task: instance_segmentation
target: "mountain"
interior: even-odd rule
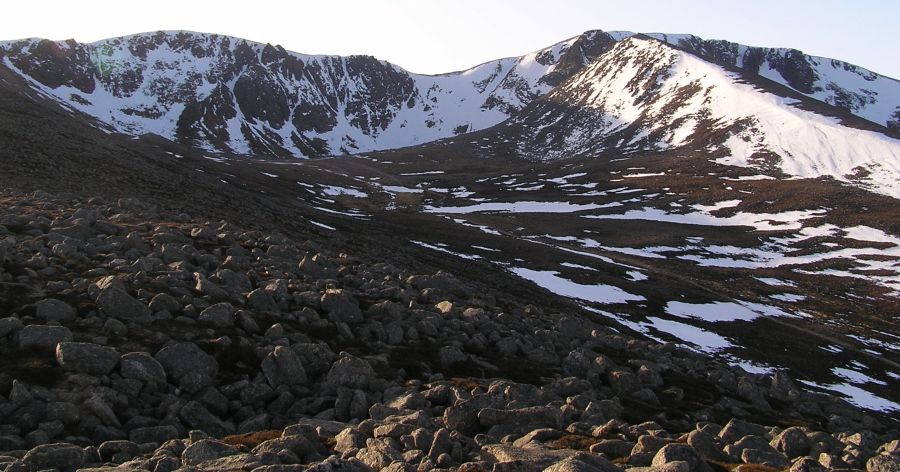
[[[539,96],[544,95],[634,33],[591,31],[520,57],[495,60],[464,71],[433,76],[410,73],[394,65],[366,56],[313,56],[288,52],[283,48],[220,35],[183,32],[146,33],[85,44],[34,39],[0,43],[0,60],[52,99],[91,116],[111,130],[134,135],[152,133],[219,154],[288,157],[310,157],[404,147],[491,127],[513,116]],[[792,49],[755,48],[722,41],[705,41],[692,35],[651,35],[713,63],[781,83],[805,95],[846,110],[869,121],[896,129],[900,103],[900,82],[840,61],[809,56]]]
[[[895,470],[900,432],[900,202],[887,175],[897,171],[893,130],[796,90],[789,80],[764,77],[786,50],[773,50],[767,67],[718,61],[678,36],[590,33],[539,53],[438,77],[419,77],[373,59],[279,55],[278,48],[206,35],[161,34],[116,45],[128,68],[84,45],[31,41],[4,45],[0,89],[0,470],[628,470],[632,467],[714,470]],[[344,134],[380,146],[403,114],[437,121],[421,145],[313,159],[276,159],[301,150],[277,133],[297,133],[300,145],[346,146]],[[475,116],[484,128],[457,135],[449,126]],[[491,81],[480,93],[466,73]]]
[[[213,152],[229,154],[305,157],[403,147],[488,127],[505,120],[536,97],[548,91],[612,45],[615,39],[603,32],[590,32],[520,57],[492,61],[461,72],[432,76],[413,74],[391,64],[366,56],[312,56],[288,52],[280,47],[224,36],[182,32],[159,32],[105,40],[90,44],[28,40],[0,44],[0,59],[52,99],[94,117],[110,129],[133,135],[152,133]]]
[[[650,37],[633,36],[622,41],[547,95],[533,102],[501,127],[519,130],[515,138],[520,155],[533,159],[596,155],[611,150],[626,152],[675,149],[703,152],[725,164],[752,167],[778,175],[809,178],[828,176],[859,185],[871,190],[900,198],[900,141],[885,134],[890,132],[847,117],[840,118],[817,102],[788,88],[766,81],[752,81],[748,74],[714,64],[684,50]]]
[[[746,74],[757,75],[789,87],[804,95],[848,111],[869,121],[900,131],[900,103],[897,98],[899,82],[895,79],[877,74],[864,68],[839,60],[807,55],[797,49],[752,47],[722,40],[705,40],[693,35],[677,35],[653,33],[645,35],[662,41],[716,64],[726,67],[735,68]]]

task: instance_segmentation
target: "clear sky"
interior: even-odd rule
[[[147,0],[140,2],[97,0],[5,1],[0,26],[0,39],[38,37],[88,42],[115,36],[164,29],[178,29],[225,34],[280,45],[291,51],[314,54],[370,54],[418,73],[440,73],[463,69],[493,59],[524,54],[592,29],[695,34],[708,39],[726,39],[748,45],[794,47],[810,54],[845,60],[900,80],[900,0],[431,0],[298,0],[279,2],[265,0],[217,1],[177,0]]]

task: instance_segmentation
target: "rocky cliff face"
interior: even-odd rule
[[[220,35],[183,32],[146,33],[87,44],[32,39],[0,44],[0,59],[47,96],[71,108],[89,114],[116,131],[136,135],[153,133],[215,153],[277,157],[307,157],[404,147],[484,129],[504,121],[566,81],[635,33],[591,31],[524,56],[495,60],[464,71],[435,76],[417,75],[369,56],[315,56],[292,53],[283,48]],[[755,48],[724,41],[706,41],[694,36],[654,34],[648,35],[705,60],[750,76],[761,76],[873,122],[898,129],[900,82],[840,61],[809,56],[795,50]]]
[[[30,40],[0,44],[0,58],[48,96],[68,106],[93,116],[118,131],[133,134],[154,133],[214,152],[271,156],[314,156],[407,146],[498,124],[572,74],[614,43],[608,34],[597,32],[583,35],[521,57],[493,61],[465,71],[437,76],[417,75],[369,56],[314,56],[291,53],[280,47],[223,36],[181,32],[158,32],[111,39],[91,44]]]

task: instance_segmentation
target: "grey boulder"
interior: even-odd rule
[[[621,472],[622,469],[600,456],[582,453],[578,453],[546,468],[543,472]]]
[[[61,300],[53,299],[45,299],[35,303],[35,315],[43,321],[56,321],[62,323],[72,321],[75,317],[75,310],[69,305]]]
[[[181,420],[191,428],[201,430],[215,437],[222,437],[234,433],[235,429],[234,425],[228,422],[223,421],[210,412],[202,405],[195,401],[190,401],[183,406],[179,413]]]
[[[119,361],[119,354],[112,348],[91,343],[71,342],[60,342],[56,349],[56,361],[64,370],[98,376],[107,374],[113,370]]]
[[[279,312],[279,307],[278,305],[270,293],[264,289],[260,288],[252,291],[246,296],[251,306],[257,311],[272,312]]]
[[[239,453],[239,450],[235,447],[220,441],[209,439],[203,439],[192,444],[185,449],[182,454],[182,461],[185,466],[194,466],[204,462],[234,455]]]
[[[166,380],[166,373],[162,365],[148,353],[144,352],[133,352],[125,354],[121,357],[120,372],[123,378],[130,379],[139,380],[146,383],[163,384]]]
[[[707,464],[696,450],[689,445],[678,443],[672,443],[661,448],[654,456],[652,462],[652,467],[660,467],[666,464],[676,462],[682,462],[687,464],[689,472],[712,472],[711,467]]]
[[[307,375],[297,355],[289,348],[278,346],[262,361],[261,368],[268,382],[273,388],[282,385],[303,385],[307,383]]]
[[[783,454],[789,459],[793,459],[799,457],[807,455],[810,451],[811,446],[805,432],[800,427],[789,427],[776,436],[769,444]]]
[[[104,314],[113,318],[126,319],[143,318],[150,315],[150,310],[146,304],[128,294],[121,282],[116,280],[100,282],[104,286],[101,290],[96,300],[97,305]]]
[[[191,342],[174,343],[163,348],[156,354],[155,358],[163,367],[166,373],[181,386],[197,392],[204,387],[212,384],[218,372],[218,364],[214,358],[203,351],[195,344]]]
[[[22,462],[31,470],[57,469],[66,470],[73,470],[84,464],[84,452],[82,448],[71,444],[61,443],[48,444],[40,445],[27,452],[22,459]]]
[[[291,349],[296,354],[308,376],[313,377],[326,373],[331,368],[332,364],[337,358],[336,354],[325,343],[299,343],[291,345]]]
[[[209,325],[215,328],[225,328],[234,326],[235,322],[235,318],[234,314],[235,310],[231,304],[226,302],[221,302],[210,306],[201,312],[198,318],[198,322]]]
[[[151,443],[160,444],[168,440],[180,437],[178,429],[170,425],[162,425],[160,426],[152,426],[137,428],[130,431],[129,435],[129,439],[133,442],[140,444]]]
[[[363,315],[356,300],[346,292],[340,289],[329,289],[321,296],[321,306],[327,314],[329,319],[334,322],[359,323],[363,321]]]
[[[868,460],[866,464],[866,470],[869,472],[900,472],[900,458],[896,455],[882,454],[880,455],[875,455]]]
[[[353,389],[358,389],[367,388],[369,384],[374,377],[375,373],[371,366],[367,361],[344,352],[342,352],[340,358],[333,364],[326,377],[326,381],[332,385],[345,387]]]
[[[98,452],[100,456],[101,460],[116,463],[121,463],[132,459],[141,453],[140,448],[138,444],[131,441],[121,440],[104,441],[98,448]]]
[[[44,351],[53,351],[58,343],[72,341],[73,337],[71,332],[67,327],[57,326],[30,325],[25,327],[18,333],[19,341],[19,347],[22,349],[36,349]]]
[[[166,293],[160,293],[153,297],[149,304],[149,309],[155,312],[163,311],[167,311],[171,313],[176,313],[180,311],[182,307],[180,302],[172,296]]]
[[[23,328],[23,323],[18,318],[14,317],[7,317],[5,318],[0,318],[0,338],[1,338],[19,331]]]

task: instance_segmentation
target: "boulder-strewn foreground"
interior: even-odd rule
[[[312,470],[609,471],[645,467],[672,471],[860,469],[891,472],[900,469],[900,433],[891,418],[871,416],[836,398],[805,391],[785,375],[753,375],[670,345],[632,339],[574,313],[560,313],[504,300],[466,284],[464,274],[418,273],[385,262],[364,260],[330,250],[323,241],[296,241],[277,233],[246,230],[226,221],[211,221],[129,200],[69,200],[41,193],[0,194],[0,471],[77,470]]]

